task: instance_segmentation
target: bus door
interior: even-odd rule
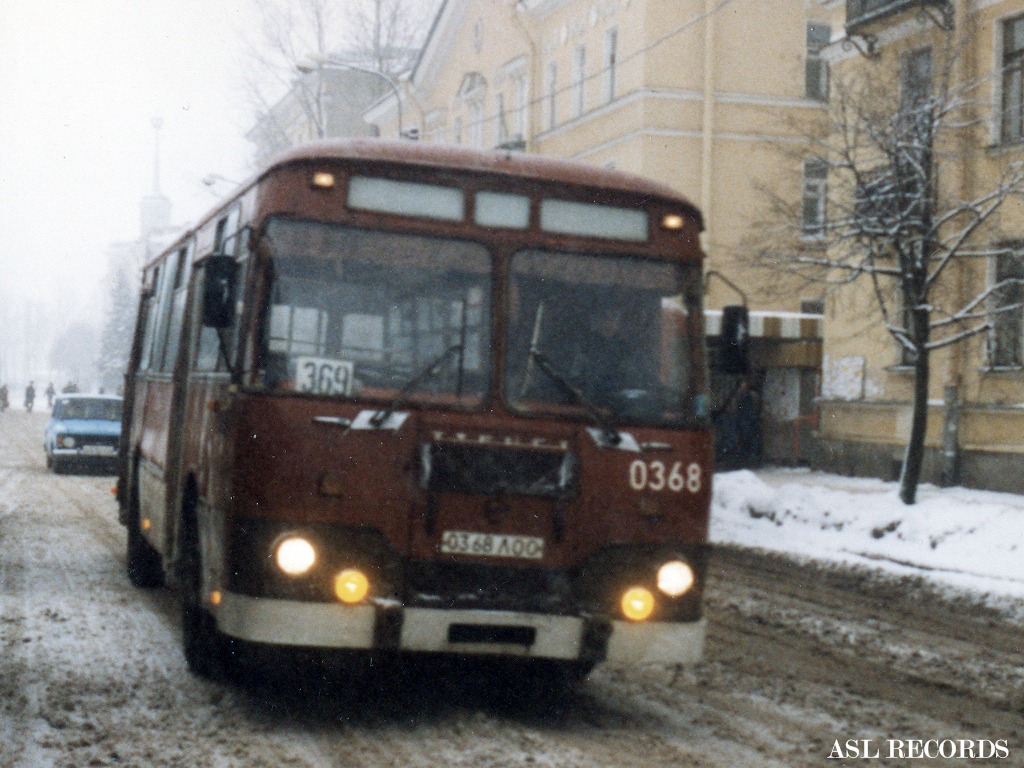
[[[233,282],[235,286],[234,309],[230,322],[223,327],[211,327],[204,322],[203,297],[208,275],[209,259],[201,259],[195,264],[186,330],[190,343],[182,354],[174,377],[176,385],[171,409],[167,482],[172,508],[181,512],[186,505],[203,499],[210,509],[220,510],[230,494],[228,464],[231,458],[231,439],[228,433],[227,400],[238,346],[247,261],[243,250],[241,261],[237,263]],[[219,223],[215,252],[233,259],[237,238],[223,239],[225,222]],[[176,527],[167,534],[172,541],[179,533]]]

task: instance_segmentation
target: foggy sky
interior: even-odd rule
[[[240,181],[249,175],[250,144],[243,137],[252,120],[241,85],[241,38],[253,25],[248,0],[50,0],[46,1],[0,0],[0,298],[25,297],[49,303],[59,296],[69,311],[86,312],[96,304],[110,243],[139,237],[139,200],[154,189],[154,117],[161,117],[161,191],[173,202],[173,222],[185,223],[204,213],[217,199],[200,180],[213,173]]]

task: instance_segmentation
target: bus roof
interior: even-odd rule
[[[277,168],[298,162],[311,162],[320,160],[357,161],[400,164],[481,173],[504,174],[519,178],[551,181],[600,189],[622,191],[669,200],[683,207],[703,231],[703,218],[698,208],[672,188],[641,176],[597,167],[582,163],[511,151],[472,149],[460,146],[407,140],[368,139],[322,140],[305,143],[290,149],[273,159],[262,172],[261,176]]]
[[[670,187],[638,175],[601,168],[582,163],[513,151],[471,149],[461,146],[408,140],[358,138],[354,139],[328,139],[307,142],[286,150],[274,158],[255,175],[240,185],[229,199],[222,200],[214,208],[175,235],[157,256],[148,261],[145,268],[161,260],[166,254],[174,251],[264,177],[275,170],[292,164],[331,160],[419,166],[428,168],[486,174],[506,174],[513,177],[546,181],[612,191],[622,191],[646,197],[655,197],[680,206],[695,222],[700,232],[704,229],[703,215],[696,206]]]

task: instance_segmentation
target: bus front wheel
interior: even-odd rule
[[[223,679],[229,675],[233,665],[235,651],[233,640],[218,630],[214,616],[206,609],[202,581],[202,562],[197,532],[194,523],[185,523],[183,534],[183,544],[181,554],[182,620],[182,638],[184,655],[188,666],[192,672],[209,679]]]
[[[142,588],[152,588],[164,586],[164,574],[160,555],[150,543],[143,537],[140,526],[139,503],[137,484],[133,481],[130,499],[130,511],[127,535],[127,550],[126,554],[127,574],[130,581],[134,586]]]

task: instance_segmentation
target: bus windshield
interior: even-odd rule
[[[268,223],[265,241],[271,256],[266,284],[268,303],[262,322],[262,349],[257,384],[269,389],[343,397],[432,396],[466,407],[480,404],[486,394],[490,366],[489,339],[492,257],[483,245],[450,238],[405,234],[278,218]]]
[[[699,277],[682,265],[627,257],[610,257],[526,249],[514,255],[511,262],[507,345],[509,360],[505,372],[505,388],[512,407],[520,411],[564,411],[565,407],[583,408],[606,420],[623,420],[646,424],[680,424],[689,421],[695,410],[690,400],[690,344],[699,343],[699,335],[690,335],[689,315],[698,311],[682,298],[693,293],[686,281]]]

